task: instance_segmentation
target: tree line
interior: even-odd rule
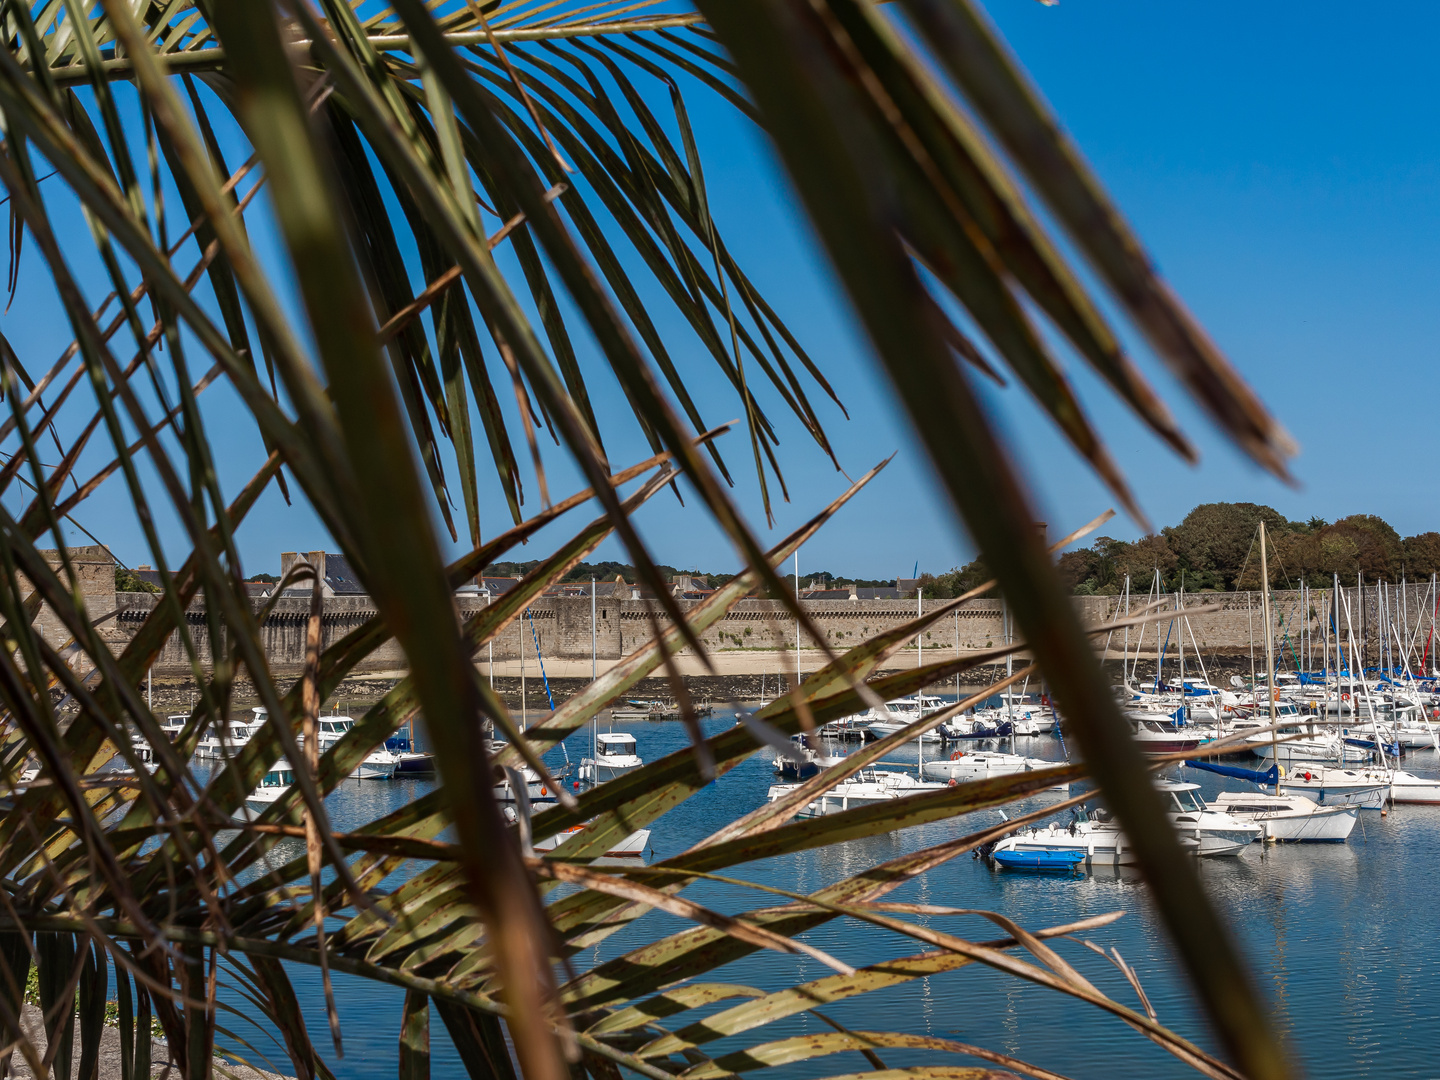
[[[1245,502],[1199,504],[1180,523],[1131,542],[1100,536],[1088,547],[1063,553],[1058,567],[1066,584],[1078,595],[1118,595],[1130,575],[1132,591],[1149,589],[1158,570],[1163,591],[1224,592],[1257,589],[1261,584],[1257,530],[1263,519],[1268,533],[1270,586],[1278,588],[1329,586],[1337,572],[1343,584],[1353,585],[1361,572],[1367,582],[1427,579],[1440,570],[1440,533],[1432,531],[1404,537],[1390,524],[1376,515],[1354,514],[1329,523],[1321,518],[1293,522],[1270,506]],[[946,598],[959,595],[992,577],[980,559],[944,574],[923,574],[919,581],[927,597]]]

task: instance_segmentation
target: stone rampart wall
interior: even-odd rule
[[[535,656],[536,641],[544,657],[589,659],[592,639],[591,600],[586,596],[536,599],[524,620],[512,620],[492,643],[496,661]],[[1260,594],[1196,594],[1185,598],[1187,651],[1197,645],[1205,654],[1247,654],[1252,641],[1261,646]],[[700,635],[707,650],[750,650],[767,653],[795,648],[795,622],[777,601],[748,599],[741,601]],[[833,649],[851,648],[916,616],[916,601],[807,601],[807,609]],[[660,607],[638,600],[597,599],[593,624],[595,652],[600,659],[618,659],[650,639],[653,625],[669,625]],[[1003,637],[1001,602],[978,599],[943,617],[925,632],[924,649],[978,651],[1001,644]],[[263,621],[262,632],[268,660],[277,670],[294,670],[302,664],[309,599],[282,599]],[[1283,650],[1286,633],[1297,650],[1301,624],[1308,622],[1318,663],[1331,592],[1316,590],[1309,595],[1311,615],[1302,611],[1299,591],[1276,592],[1277,646]],[[327,598],[322,615],[322,641],[326,647],[364,624],[376,611],[367,596]],[[158,599],[148,594],[119,593],[114,602],[121,609],[113,624],[115,638],[128,641]],[[1172,656],[1178,641],[1179,623],[1171,617],[1128,632],[1130,648],[1152,657],[1167,640]],[[1124,612],[1124,601],[1111,597],[1078,597],[1074,600],[1086,625],[1102,626]],[[210,663],[211,650],[202,598],[187,611],[187,631],[203,664]],[[405,658],[393,639],[376,651],[360,669],[373,671],[403,667]],[[156,671],[188,670],[187,654],[178,632],[169,639]],[[1410,628],[1429,624],[1424,588],[1414,587],[1406,597]],[[1376,593],[1366,588],[1366,638],[1372,651],[1376,641]],[[462,618],[483,608],[484,601],[462,596],[456,599]],[[1356,640],[1362,628],[1353,588],[1348,595]],[[1116,631],[1110,643],[1111,656],[1119,654],[1125,634]],[[700,607],[700,601],[679,601],[682,611]],[[1132,597],[1129,610],[1139,612],[1145,600]],[[946,601],[926,601],[923,608],[931,612]],[[1174,611],[1177,601],[1171,595],[1164,610]]]

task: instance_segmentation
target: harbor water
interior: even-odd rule
[[[1239,857],[1202,860],[1203,883],[1227,920],[1280,1032],[1307,1077],[1318,1078],[1440,1076],[1431,1039],[1440,1015],[1440,957],[1433,945],[1434,888],[1440,866],[1440,807],[1398,806],[1386,815],[1365,810],[1347,844],[1253,845]],[[987,1047],[1074,1077],[1103,1075],[1107,1079],[1197,1075],[1119,1020],[1067,996],[973,964],[959,970],[825,1006],[825,1015],[851,1029],[924,1034]],[[1209,1048],[1216,1049],[1137,873],[1125,868],[1059,875],[1001,872],[966,854],[932,870],[885,899],[1000,912],[1032,931],[1121,910],[1120,920],[1081,936],[1119,955],[1133,968],[1160,1021]],[[334,987],[345,1041],[343,1060],[332,1049],[318,970],[290,965],[311,1038],[340,1080],[394,1077],[403,991],[336,974]],[[799,892],[810,892],[898,856],[999,822],[999,814],[989,812],[733,868],[729,876]],[[763,801],[774,778],[770,751],[763,750],[655,823],[648,862],[677,854]],[[803,939],[856,967],[926,951],[925,945],[884,930],[839,918],[807,932]],[[432,780],[351,781],[332,794],[327,803],[336,829],[354,828],[432,789]],[[830,973],[813,958],[759,951],[704,977],[773,991]],[[654,911],[574,960],[579,971],[690,924]],[[1054,947],[1097,986],[1131,1008],[1142,1006],[1118,968],[1078,942],[1060,940]],[[773,894],[702,881],[684,895],[729,914],[774,904]],[[759,1042],[829,1030],[816,1016],[801,1013],[757,1032],[705,1046],[712,1056]],[[646,763],[686,746],[681,723],[629,723]],[[904,916],[977,942],[1004,936],[994,925],[977,916]],[[840,1054],[773,1071],[789,1077],[823,1077],[871,1068],[859,1054]],[[438,1080],[466,1075],[436,1016],[432,1023],[432,1075]],[[939,1053],[885,1049],[886,1067],[980,1063]],[[1017,739],[1018,752],[1060,761],[1062,745],[1047,736]],[[292,1071],[279,1048],[241,1025],[235,1027],[283,1072]],[[1205,795],[1243,783],[1178,769],[1170,775],[1200,783]],[[1434,750],[1421,750],[1408,757],[1406,767],[1422,776],[1440,775]],[[1058,801],[1065,796],[1048,792],[1007,809],[1011,816]],[[913,744],[886,759],[914,769],[918,752]],[[573,761],[588,755],[588,734],[568,752]],[[699,1009],[671,1021],[675,1028],[706,1015]],[[721,731],[729,720],[704,720],[707,735]]]

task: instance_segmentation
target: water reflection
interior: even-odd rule
[[[1202,862],[1202,876],[1275,1010],[1276,1022],[1311,1078],[1352,1077],[1371,1067],[1397,1077],[1435,1073],[1428,1035],[1440,1014],[1440,960],[1428,942],[1440,807],[1400,807],[1386,817],[1367,811],[1348,844],[1254,846],[1240,857]],[[929,1033],[998,1048],[1070,1075],[1093,1074],[1101,1061],[1108,1080],[1182,1074],[1180,1064],[1118,1022],[1059,995],[974,965],[826,1006],[826,1015],[849,1027]],[[1002,911],[1033,929],[1115,911],[1127,912],[1118,922],[1085,936],[1120,953],[1135,970],[1161,1020],[1204,1045],[1211,1045],[1136,870],[1103,866],[1083,875],[1053,877],[999,872],[965,854],[900,888],[889,899]],[[316,971],[291,968],[312,1038],[341,1080],[393,1076],[400,1008],[400,992],[337,975],[336,992],[346,1035],[346,1058],[333,1058]],[[730,872],[763,884],[810,892],[921,847],[933,845],[999,821],[993,811],[742,867]],[[654,825],[652,859],[675,855],[761,802],[774,779],[767,751],[718,780]],[[856,966],[926,951],[916,940],[837,919],[806,932],[805,940]],[[433,781],[409,779],[386,783],[347,781],[327,801],[335,828],[348,830],[433,791]],[[712,977],[769,991],[830,974],[813,959],[759,952],[724,967]],[[577,957],[577,966],[597,964],[688,923],[654,912]],[[1134,992],[1114,967],[1078,945],[1062,942],[1056,948],[1107,993],[1138,1007]],[[698,882],[686,895],[730,913],[772,904],[775,897],[716,882]],[[678,723],[616,724],[636,735],[641,755],[649,762],[684,746],[684,730]],[[975,917],[933,916],[917,919],[976,940],[1000,936],[993,926]],[[436,1080],[465,1075],[438,1025],[432,1033]],[[785,1072],[787,1076],[819,1076],[866,1067],[862,1059],[843,1056]],[[825,1029],[816,1017],[790,1017],[763,1033],[767,1040]],[[1056,739],[1017,739],[1018,752],[1059,761],[1065,757]],[[888,1067],[935,1063],[926,1052],[885,1052]],[[1434,751],[1419,751],[1406,766],[1423,775],[1437,774]],[[1050,805],[1064,796],[1045,792],[1018,806],[1018,812]],[[707,1045],[713,1054],[751,1044],[754,1034]],[[913,745],[886,758],[913,768],[920,756]],[[1211,795],[1224,783],[1216,777],[1185,775]],[[680,1018],[685,1023],[735,1004],[724,1000]],[[303,854],[303,843],[287,840],[277,847],[287,858]],[[409,865],[385,883],[391,889],[417,871]],[[728,726],[718,719],[706,722],[710,734]]]

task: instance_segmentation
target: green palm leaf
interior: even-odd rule
[[[251,1018],[272,1026],[297,1077],[331,1075],[307,1034],[287,963],[386,982],[406,992],[395,1044],[403,1078],[429,1076],[432,1005],[471,1076],[527,1077],[726,1076],[859,1051],[872,1079],[1054,1074],[997,1051],[917,1034],[831,1029],[807,1039],[767,1037],[767,1026],[795,1013],[978,962],[1091,1003],[1210,1076],[1285,1074],[1255,994],[1168,825],[1040,540],[1020,481],[959,364],[1011,373],[1134,514],[1126,482],[1069,385],[1060,340],[1163,440],[1188,457],[1191,442],[1124,352],[1068,250],[1077,251],[1123,312],[1238,447],[1283,476],[1290,441],[1181,306],[977,9],[966,0],[906,0],[896,11],[846,0],[645,5],[544,0],[354,2],[8,3],[0,65],[0,179],[11,201],[11,292],[23,257],[54,285],[72,342],[55,363],[0,347],[2,492],[22,491],[23,511],[0,507],[0,774],[8,788],[0,835],[0,1030],[33,1070],[92,1072],[113,969],[125,1076],[149,1075],[152,1013],[187,1077],[206,1074],[219,1025],[218,974]],[[791,418],[840,467],[825,410],[843,407],[823,371],[734,257],[709,196],[687,88],[698,83],[772,138],[879,358],[1073,728],[1085,762],[813,820],[790,821],[796,808],[920,730],[887,739],[683,853],[643,870],[615,873],[589,864],[632,829],[653,823],[766,743],[1006,655],[1003,651],[879,677],[885,658],[949,611],[943,607],[837,656],[775,569],[880,471],[876,469],[778,544],[762,545],[726,489],[733,476],[710,414],[728,406],[694,391],[696,363],[713,364],[739,415],[766,514],[786,488],[778,439]],[[1235,1067],[1100,992],[1044,940],[1103,928],[1112,916],[1031,933],[992,912],[1009,937],[981,943],[912,920],[933,912],[882,898],[998,832],[973,831],[768,908],[722,914],[682,895],[689,885],[746,863],[968,814],[1083,774],[1096,778],[1140,854],[1154,897]],[[774,594],[827,654],[825,668],[747,723],[714,734],[690,747],[529,819],[535,839],[584,826],[541,860],[528,860],[492,796],[498,766],[545,768],[545,752],[688,647],[754,589]],[[658,600],[654,638],[523,734],[476,672],[475,652],[613,532]],[[270,607],[249,602],[239,539],[271,485],[312,511],[365,583],[375,616],[311,656],[308,677],[289,683],[270,668],[260,631]],[[184,557],[129,640],[113,649],[105,612],[90,610],[64,537],[110,481],[123,486],[155,566],[182,540]],[[672,599],[631,518],[637,507],[682,476],[744,561],[745,571],[689,612]],[[795,952],[800,931],[839,918],[919,938],[935,950],[769,992],[724,981],[718,969],[758,948]],[[439,790],[344,833],[331,829],[324,801],[369,752],[419,717],[439,754]],[[408,674],[310,767],[298,741],[323,701],[392,638],[407,656]],[[589,501],[595,520],[569,523],[518,587],[461,621],[452,590]],[[173,639],[200,692],[183,733],[166,739],[139,686]],[[201,738],[224,730],[242,685],[268,709],[264,730],[206,775],[194,760]],[[556,979],[552,972],[658,909],[698,922]],[[224,490],[220,433],[252,425],[263,451],[242,491]],[[282,755],[298,768],[296,788],[243,827],[232,816]],[[589,488],[552,501],[541,446],[548,433]],[[23,1036],[20,992],[36,969],[51,1062]],[[635,423],[655,455],[626,469],[606,454],[615,424]],[[481,496],[487,456],[512,526],[497,532]],[[931,1052],[935,1065],[889,1069],[883,1050]],[[83,210],[83,230],[56,221],[54,187]],[[629,408],[605,409],[594,388],[613,377]],[[221,414],[199,396],[219,382],[236,404]],[[542,506],[527,511],[521,438]],[[711,1059],[707,1044],[737,1035],[753,1041]],[[448,560],[434,522],[468,553]],[[208,654],[188,612],[202,602]],[[486,749],[485,730],[509,735],[501,754]],[[279,256],[256,247],[273,223]]]

